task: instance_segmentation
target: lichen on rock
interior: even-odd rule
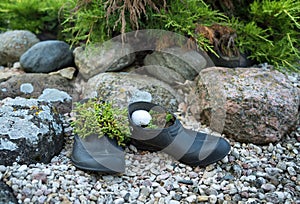
[[[63,145],[63,131],[62,118],[60,114],[54,111],[54,109],[51,103],[44,101],[40,101],[36,99],[27,99],[18,97],[14,99],[8,98],[1,101],[0,108],[0,164],[6,165],[10,165],[14,162],[24,163],[27,164],[39,162],[48,163],[54,155],[59,153]]]

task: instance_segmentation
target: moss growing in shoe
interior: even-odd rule
[[[150,114],[152,118],[150,122],[146,127],[147,128],[153,129],[160,128],[165,128],[169,127],[174,124],[175,120],[175,117],[169,112],[159,112],[154,110],[150,110],[149,113]]]
[[[113,103],[109,102],[105,102],[102,100],[97,98],[89,99],[83,103],[75,103],[75,108],[74,106],[73,112],[75,115],[75,120],[70,123],[73,128],[73,132],[83,138],[95,133],[101,137],[105,135],[112,139],[115,139],[118,143],[118,145],[123,146],[129,141],[130,135],[129,125],[127,115],[127,110],[113,106]]]

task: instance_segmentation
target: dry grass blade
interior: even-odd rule
[[[125,33],[126,25],[126,18],[125,14],[127,10],[130,15],[129,17],[130,23],[130,24],[133,30],[138,29],[139,29],[139,24],[138,20],[140,19],[142,14],[147,18],[147,14],[146,7],[148,6],[153,9],[157,12],[159,12],[159,8],[165,8],[166,6],[166,0],[163,0],[162,3],[156,4],[151,0],[109,0],[104,3],[107,7],[106,12],[106,17],[108,22],[110,16],[115,13],[119,13],[119,17],[118,17],[117,21],[115,21],[114,29],[116,28],[119,23],[121,23],[121,33],[123,34]]]

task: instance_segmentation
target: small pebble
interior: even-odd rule
[[[170,199],[169,204],[180,204],[180,202],[176,200],[171,200]]]
[[[125,202],[126,201],[122,198],[117,198],[119,199],[114,200],[114,204],[124,204]]]
[[[287,167],[287,170],[290,176],[291,175],[292,176],[297,175],[297,173],[293,167]]]
[[[5,172],[7,168],[5,167],[7,166],[1,165],[0,166],[0,172]]]
[[[188,185],[193,185],[193,181],[191,180],[179,180],[178,183],[180,183]]]
[[[276,188],[273,184],[267,183],[266,184],[262,184],[261,188],[265,191],[267,192],[272,191],[274,191]]]
[[[192,196],[189,196],[185,199],[190,203],[195,202],[197,198],[196,195],[191,195]]]
[[[140,126],[144,125],[148,125],[152,119],[152,118],[148,111],[142,110],[137,110],[133,112],[131,117],[133,122],[137,125]]]

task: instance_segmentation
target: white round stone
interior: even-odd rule
[[[148,125],[150,122],[152,118],[148,111],[142,110],[137,110],[132,113],[132,120],[135,124],[140,126],[141,125]]]

